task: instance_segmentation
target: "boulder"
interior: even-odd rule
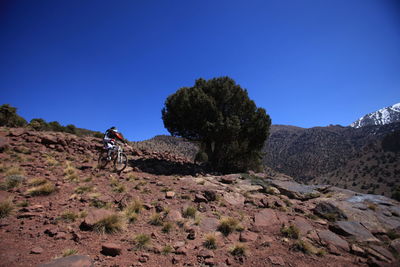
[[[347,217],[342,210],[332,203],[330,202],[319,202],[313,210],[313,212],[321,216],[322,217],[332,220],[345,219],[347,219]]]
[[[166,192],[166,198],[173,198],[175,196],[175,192],[171,191],[167,191],[169,192]]]
[[[285,264],[285,263],[282,257],[278,256],[269,256],[268,258],[273,265],[284,266]]]
[[[102,248],[101,253],[107,256],[112,256],[114,257],[121,254],[122,250],[122,247],[120,245],[113,243],[104,243],[103,245],[102,243]]]
[[[105,218],[113,214],[113,212],[109,210],[103,209],[92,209],[94,210],[90,210],[88,214],[83,221],[80,226],[81,230],[92,230],[96,223]]]
[[[165,219],[167,221],[174,222],[178,222],[182,220],[183,219],[182,215],[180,211],[173,209],[175,210],[170,210],[168,214]]]
[[[237,174],[233,174],[229,175],[221,176],[219,180],[221,183],[228,184],[232,184],[241,176]]]
[[[317,232],[321,242],[323,245],[328,246],[329,244],[342,249],[346,251],[349,251],[349,246],[348,242],[341,238],[339,236],[332,232],[328,230],[319,230]]]
[[[57,136],[56,138],[55,136],[48,134],[41,136],[41,143],[45,145],[58,144]]]
[[[199,203],[206,203],[208,202],[207,198],[206,198],[201,194],[195,194],[195,197],[194,202]]]
[[[301,236],[305,236],[309,233],[314,230],[314,228],[307,220],[302,217],[298,217],[298,215],[292,222],[292,224],[298,228]]]
[[[89,256],[79,255],[71,255],[73,256],[69,256],[61,258],[56,259],[48,263],[44,264],[41,264],[37,267],[94,267],[94,265]]]
[[[316,191],[314,186],[308,185],[303,185],[295,182],[289,181],[284,181],[270,180],[272,185],[277,188],[280,192],[280,193],[289,197],[290,198],[298,199],[303,201],[319,197],[321,195],[320,192]]]
[[[39,247],[36,247],[32,248],[30,253],[33,254],[42,254],[44,252],[43,248]]]
[[[239,240],[242,242],[252,242],[257,240],[258,236],[258,234],[250,231],[242,231],[240,234]]]
[[[358,222],[350,221],[339,221],[330,226],[330,229],[336,233],[341,235],[350,237],[355,239],[356,241],[361,242],[381,242],[376,238],[362,225]]]

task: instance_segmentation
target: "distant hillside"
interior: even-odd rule
[[[400,130],[400,122],[386,125],[380,126],[367,126],[360,128],[344,127],[340,126],[318,127],[307,129],[297,127],[280,125],[272,126],[271,133],[264,149],[265,154],[264,164],[275,170],[289,175],[302,182],[316,182],[332,184],[364,192],[368,192],[375,188],[375,192],[389,194],[394,184],[400,182],[400,151],[390,151],[382,146],[382,142],[395,132]]]

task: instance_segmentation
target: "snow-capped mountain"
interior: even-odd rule
[[[398,121],[400,121],[400,102],[389,107],[383,108],[377,111],[367,114],[351,124],[350,126],[355,128],[359,128],[364,126],[375,125],[383,125],[391,123]]]

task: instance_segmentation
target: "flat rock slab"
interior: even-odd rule
[[[255,215],[254,220],[254,226],[257,227],[268,227],[278,225],[282,224],[281,223],[275,211],[271,209],[264,209]]]
[[[224,196],[224,200],[231,205],[236,206],[242,206],[244,205],[245,197],[241,194],[236,192],[233,192],[229,193],[224,193],[223,198]]]
[[[316,191],[314,186],[307,185],[303,185],[295,182],[287,181],[277,181],[273,180],[272,185],[276,187],[282,194],[287,196],[291,198],[302,200],[308,200],[314,198],[316,198],[320,196],[320,192]]]
[[[306,236],[309,233],[314,230],[314,227],[305,219],[301,217],[295,217],[295,218],[292,222],[292,224],[298,228],[300,233],[302,236]]]
[[[62,258],[56,259],[48,263],[39,265],[38,267],[94,267],[94,265],[91,260],[89,256],[79,255],[71,255],[73,256],[69,256]]]
[[[242,242],[252,242],[257,240],[258,236],[258,234],[250,231],[244,231],[240,233],[240,234],[239,240]]]
[[[339,236],[332,232],[328,230],[319,230],[321,231],[317,231],[317,232],[322,244],[325,245],[333,245],[338,248],[340,248],[346,251],[349,251],[349,246],[348,242],[341,238]]]
[[[339,221],[330,227],[332,231],[336,232],[338,234],[351,237],[360,242],[381,242],[376,238],[362,225],[358,222],[350,221]]]
[[[206,217],[202,219],[199,225],[201,231],[206,232],[213,232],[217,230],[219,224],[219,220],[215,218],[207,217]]]

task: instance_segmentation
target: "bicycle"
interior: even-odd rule
[[[121,172],[127,167],[127,162],[128,162],[126,154],[124,153],[121,145],[117,144],[111,149],[110,158],[108,155],[108,151],[107,149],[103,149],[100,153],[100,155],[98,161],[98,166],[100,169],[104,169],[110,162],[113,162],[113,166],[115,171],[120,173]]]

